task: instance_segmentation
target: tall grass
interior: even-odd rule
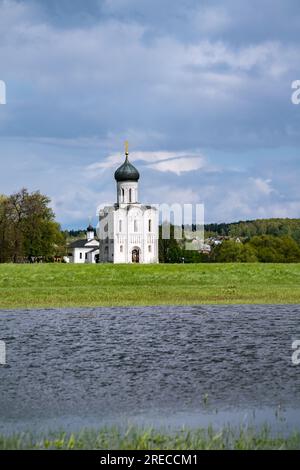
[[[285,437],[272,435],[266,426],[259,430],[238,428],[233,428],[229,426],[218,432],[211,427],[193,430],[185,429],[174,433],[161,431],[150,428],[146,429],[131,427],[123,431],[117,428],[104,428],[100,430],[82,430],[81,432],[68,434],[63,432],[55,433],[42,437],[35,437],[29,433],[16,434],[9,437],[0,436],[0,450],[41,449],[49,450],[56,449],[68,450],[87,449],[112,450],[112,449],[125,450],[216,450],[230,449],[237,450],[282,449],[300,449],[300,433],[295,433]]]

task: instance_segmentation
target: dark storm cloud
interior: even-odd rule
[[[153,152],[169,152],[169,171],[166,163],[151,165],[141,158],[146,195],[149,200],[153,195],[146,182],[149,177],[156,193],[166,200],[180,193],[183,198],[199,199],[205,196],[210,220],[281,214],[300,215],[295,176],[300,172],[296,149],[300,142],[300,108],[291,104],[291,82],[300,76],[298,34],[300,23],[300,4],[296,1],[246,1],[138,0],[76,0],[26,1],[0,0],[0,78],[7,83],[8,103],[0,108],[1,158],[11,157],[14,167],[8,178],[3,176],[2,190],[8,192],[21,186],[38,187],[53,196],[60,219],[67,224],[78,224],[85,218],[90,202],[108,196],[113,197],[112,167],[102,172],[98,179],[84,170],[94,164],[106,162],[109,155],[121,150],[123,140],[128,137],[134,151]],[[186,166],[191,165],[190,156],[205,155],[206,164],[193,171],[178,173],[171,156],[186,153]],[[49,184],[49,173],[56,181]],[[24,169],[18,174],[18,162]],[[76,191],[71,190],[76,181]]]

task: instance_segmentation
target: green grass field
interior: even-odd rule
[[[0,309],[22,308],[63,307],[162,305],[167,304],[173,305],[204,304],[268,304],[300,303],[300,264],[196,264],[174,265],[82,265],[52,264],[20,265],[6,264],[0,265]]]
[[[220,431],[214,430],[211,426],[206,429],[184,430],[173,433],[150,429],[129,428],[123,431],[112,428],[105,428],[101,430],[84,430],[78,433],[68,434],[63,432],[37,438],[27,433],[18,434],[8,437],[0,436],[0,450],[40,449],[45,450],[59,450],[94,449],[109,450],[113,449],[124,450],[219,450],[227,449],[240,450],[248,450],[271,449],[275,450],[292,449],[300,449],[300,433],[294,433],[288,436],[273,436],[266,427],[259,430],[238,428],[233,428],[229,426]]]

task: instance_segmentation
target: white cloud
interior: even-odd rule
[[[204,157],[183,157],[181,158],[171,159],[160,161],[154,164],[148,165],[148,167],[162,172],[171,172],[179,175],[182,173],[200,169],[205,167],[206,163]]]
[[[254,185],[255,190],[259,192],[264,195],[270,195],[274,190],[271,185],[271,179],[254,178],[250,178],[250,181],[252,181]]]
[[[202,169],[206,171],[220,171],[215,167],[208,164],[206,158],[198,153],[182,152],[152,151],[138,151],[130,153],[130,161],[135,162],[145,162],[147,168],[153,169],[159,172],[170,172],[179,175],[186,172],[190,172],[195,170]],[[101,174],[106,170],[115,168],[123,162],[124,158],[123,154],[111,154],[104,161],[92,163],[86,167],[85,171],[89,178],[94,178]]]
[[[130,152],[130,161],[134,162],[135,161],[149,162],[153,162],[175,158],[178,156],[184,155],[180,152],[172,153],[174,152],[156,151],[152,152],[148,151],[137,151],[135,152]],[[100,169],[114,168],[117,165],[123,163],[124,158],[124,154],[120,153],[115,153],[105,158],[105,160],[100,162],[96,162],[88,166],[87,169],[92,171]]]
[[[281,201],[283,202],[275,201],[271,201],[273,202],[266,205],[260,206],[256,208],[256,217],[264,218],[268,218],[272,217],[277,218],[300,218],[300,201]]]
[[[258,218],[283,217],[298,218],[300,215],[300,200],[288,200],[288,191],[286,197],[270,184],[273,182],[267,178],[259,177],[255,178],[244,176],[243,180],[239,179],[235,181],[234,178],[230,183],[231,175],[227,181],[226,186],[215,186],[213,191],[210,191],[214,202],[212,206],[210,198],[206,196],[205,185],[203,188],[207,210],[206,213],[209,218],[209,221],[218,222],[255,219]]]

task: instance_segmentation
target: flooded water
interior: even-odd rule
[[[205,306],[73,309],[0,311],[0,339],[6,343],[7,364],[0,367],[0,432],[10,433],[19,430],[43,431],[62,429],[77,430],[83,427],[99,427],[105,424],[126,425],[130,423],[168,427],[196,426],[234,424],[269,423],[273,429],[300,429],[300,366],[292,363],[292,342],[300,339],[300,306],[294,305],[282,306]]]

